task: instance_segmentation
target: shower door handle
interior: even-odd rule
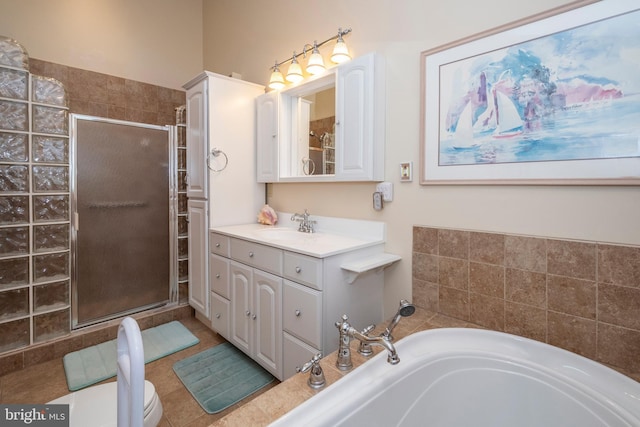
[[[74,217],[73,215],[74,221],[74,227],[77,233],[78,230],[79,232],[79,216],[78,212],[74,212]]]

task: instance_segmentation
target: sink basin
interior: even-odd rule
[[[256,231],[256,235],[263,239],[273,241],[295,241],[308,240],[318,236],[314,233],[306,233],[297,231],[296,229],[280,227],[281,228],[266,228]]]

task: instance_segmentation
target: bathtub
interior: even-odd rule
[[[640,426],[640,383],[598,363],[575,354],[540,342],[504,333],[475,329],[444,328],[415,333],[395,343],[401,362],[394,366],[386,363],[386,350],[274,422],[271,427],[296,426],[352,426],[503,427],[553,427]]]

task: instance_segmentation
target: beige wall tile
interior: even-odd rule
[[[505,235],[505,266],[525,270],[546,273],[547,267],[547,246],[546,239],[520,236]]]
[[[546,310],[528,305],[514,303],[506,300],[505,305],[505,322],[504,331],[510,333],[537,340],[542,342],[546,342],[547,338],[546,334],[547,330]]]
[[[459,259],[439,257],[438,272],[438,282],[443,286],[459,289],[467,290],[469,285],[469,265],[468,261]]]
[[[630,247],[599,244],[598,247],[598,281],[620,285],[640,288],[640,247]]]
[[[596,244],[563,240],[547,239],[547,273],[589,280],[596,280]]]
[[[562,276],[547,275],[548,301],[548,308],[551,310],[595,320],[596,318],[596,283],[592,281],[571,278]]]
[[[438,229],[438,254],[441,256],[449,257],[467,260],[469,256],[469,232],[456,230],[444,229]]]
[[[439,289],[439,284],[420,280],[414,278],[412,285],[412,303],[419,307],[436,312],[438,311]]]
[[[635,375],[640,374],[640,344],[640,331],[636,331],[600,322],[598,325],[598,349],[597,360],[610,365],[622,367]]]
[[[469,292],[441,286],[439,290],[439,308],[441,313],[451,317],[454,317],[462,320],[469,321]]]
[[[510,268],[505,269],[505,298],[506,300],[542,308],[546,308],[547,304],[546,297],[546,274]]]
[[[438,283],[438,257],[430,255],[414,252],[412,256],[412,274],[414,278],[424,281]]]
[[[604,322],[633,329],[640,330],[640,289],[634,288],[611,285],[600,283],[598,286],[598,321]]]
[[[469,235],[469,259],[473,261],[504,266],[505,250],[505,234],[471,232]]]
[[[505,302],[503,298],[496,298],[476,293],[471,292],[469,297],[470,301],[470,315],[469,320],[472,322],[491,329],[503,332],[505,324]]]
[[[413,229],[413,252],[419,252],[434,255],[438,255],[438,229],[433,228],[414,226]]]
[[[469,262],[469,287],[470,291],[493,297],[504,299],[505,284],[505,269],[501,266],[498,265],[484,264],[473,262]]]
[[[548,327],[547,331],[548,335],[548,343],[552,345],[566,349],[592,359],[596,358],[596,321],[551,311],[548,311],[547,315]]]

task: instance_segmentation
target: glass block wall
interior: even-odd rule
[[[0,36],[0,330],[0,353],[50,339],[70,332],[70,223],[68,102],[64,86],[55,79],[33,75],[29,71],[29,58],[25,49],[14,40]]]
[[[178,277],[179,297],[181,302],[188,302],[188,237],[186,171],[186,105],[176,108],[177,145],[177,162],[178,184],[177,190],[178,204],[177,216],[178,230],[177,242],[178,254]]]

